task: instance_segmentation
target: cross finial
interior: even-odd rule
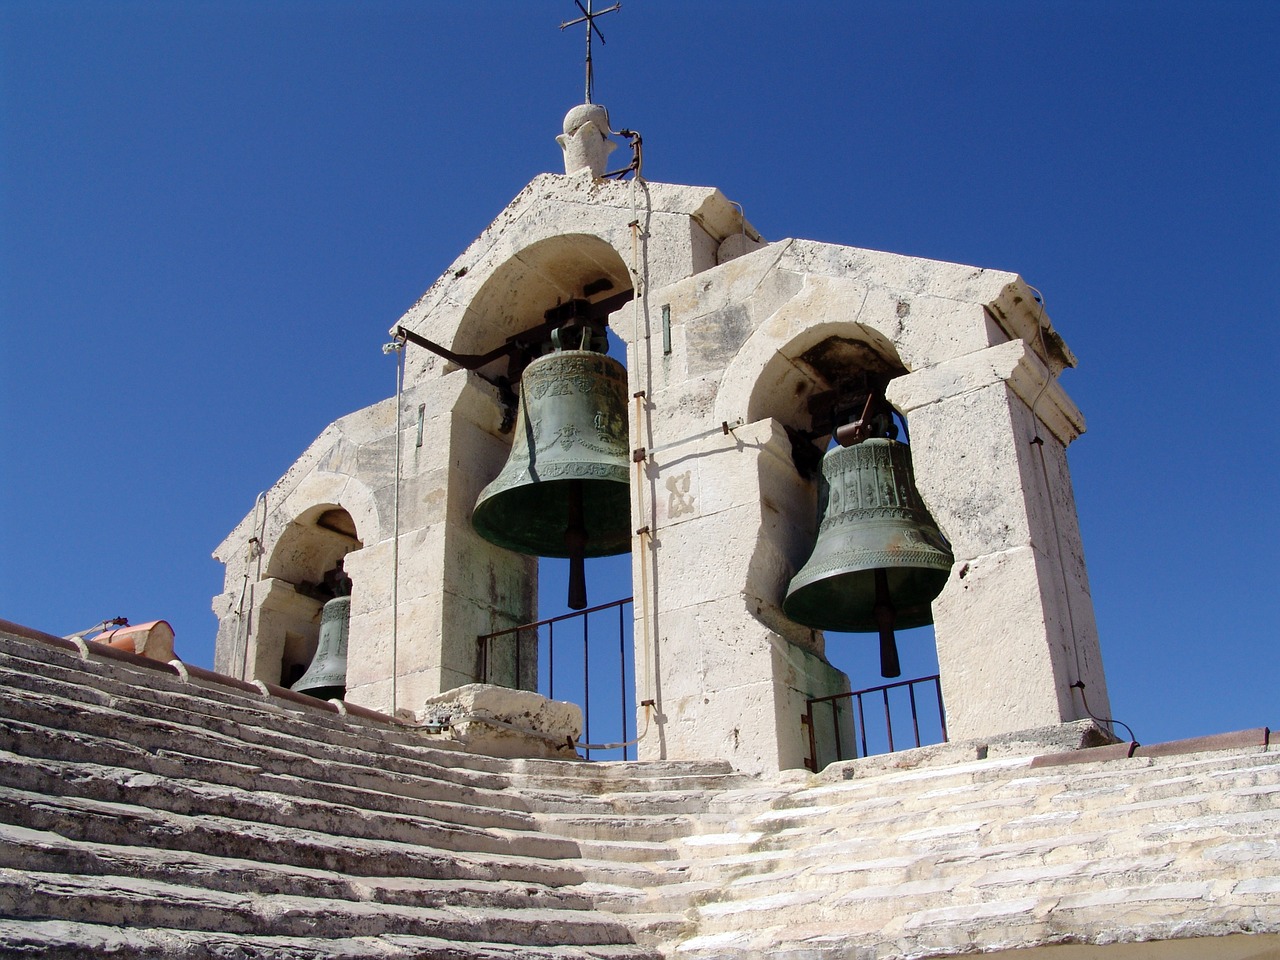
[[[599,38],[601,43],[605,43],[605,38],[594,22],[595,18],[620,9],[622,2],[617,2],[602,11],[593,11],[592,6],[593,0],[588,0],[585,8],[580,0],[575,0],[576,5],[584,15],[576,19],[561,23],[560,30],[582,23],[586,23],[586,66],[585,103],[591,104],[592,100],[593,79],[592,56],[591,50],[593,30]]]

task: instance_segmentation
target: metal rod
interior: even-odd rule
[[[856,744],[858,740],[859,732],[859,726],[858,717],[855,717],[851,708],[851,723],[853,727],[852,733],[855,746],[855,756],[856,754]],[[864,745],[865,743],[865,727],[863,730],[862,734]],[[837,759],[844,759],[841,757],[837,757]],[[864,747],[864,754],[865,752],[865,745]]]
[[[633,602],[632,596],[591,607],[578,611],[520,625],[519,627],[508,628],[483,635],[482,638],[495,637],[521,629],[535,628],[572,618],[577,618],[603,610]]]
[[[857,697],[858,723],[861,729],[862,756],[870,756],[867,744],[867,729],[863,707],[863,699],[860,692]]]
[[[549,677],[548,680],[548,698],[554,700],[554,621],[549,621],[548,650]]]
[[[942,696],[940,677],[936,676],[932,678],[935,683],[939,713],[939,718],[942,734],[942,742],[948,742],[948,735],[945,718],[945,713]]]
[[[810,760],[808,765],[810,770],[816,773],[818,770],[818,762],[816,742],[814,727],[814,718],[812,708],[812,701],[806,707],[806,712],[802,717],[802,724],[807,727],[808,733]],[[837,760],[839,756],[837,752]]]
[[[589,617],[583,617],[583,668],[584,690],[584,729],[587,743],[591,743],[590,705],[589,634]],[[590,760],[590,747],[585,750],[585,758]]]
[[[584,520],[584,504],[583,481],[578,479],[568,480],[567,526],[564,535],[564,541],[569,557],[569,570],[567,606],[573,610],[581,610],[587,608],[587,596],[585,580],[585,548],[588,540]]]
[[[886,728],[889,752],[895,752],[892,728],[892,723],[888,693],[888,689],[882,691],[885,716]]]
[[[919,747],[921,745],[916,702],[914,692],[914,683],[908,685],[908,691],[910,706],[915,742],[915,746]]]
[[[838,758],[842,756],[843,752],[838,713],[839,709],[839,704],[835,701],[831,702],[832,711],[836,756]]]
[[[625,744],[629,741],[628,728],[626,665],[625,622],[623,609],[620,605],[618,609],[619,618],[618,625],[620,668],[620,686],[621,722],[623,750],[623,761],[628,760],[628,748]]]
[[[513,689],[521,689],[521,650],[520,633],[518,629],[513,635],[515,649],[514,650],[515,673],[513,685]]]
[[[834,694],[812,699],[808,702],[819,703],[831,700],[853,698],[859,695],[877,692],[883,689],[890,689],[915,683],[921,683],[939,680],[939,675],[935,674],[904,681],[899,681],[894,683],[869,687],[847,693]]]

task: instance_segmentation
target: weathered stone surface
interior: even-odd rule
[[[1145,756],[1102,758],[1097,727],[1081,723],[835,765],[819,777],[793,772],[753,779],[732,774],[725,763],[508,760],[470,754],[444,737],[303,708],[233,686],[204,682],[0,635],[0,952],[6,955],[162,957],[279,956],[513,958],[817,958],[1000,955],[1148,960],[1270,957],[1280,940],[1280,753],[1257,732],[1168,745]],[[1094,759],[1071,767],[1036,765],[1038,751],[1076,748]]]
[[[534,692],[484,684],[468,684],[426,699],[425,706],[416,712],[416,721],[425,725],[445,726],[469,749],[495,756],[518,758],[577,759],[575,745],[582,729],[582,711],[575,704],[547,699]]]
[[[847,690],[847,680],[825,660],[822,634],[788,621],[779,603],[813,544],[817,490],[802,461],[825,393],[849,389],[865,373],[891,378],[887,399],[909,418],[917,487],[956,554],[955,570],[934,607],[935,633],[950,729],[958,738],[986,738],[1110,713],[1065,451],[1085,423],[1055,378],[1076,360],[1027,286],[1015,274],[807,240],[764,241],[725,197],[711,188],[600,179],[610,150],[608,114],[596,104],[571,109],[563,127],[566,176],[542,175],[527,186],[402,317],[399,325],[459,355],[453,361],[406,342],[403,394],[343,417],[324,431],[216,550],[228,572],[219,598],[218,666],[252,680],[285,681],[305,662],[317,639],[315,584],[341,560],[353,582],[347,700],[391,714],[477,680],[533,687],[535,667],[516,672],[516,656],[483,658],[476,638],[536,619],[536,560],[494,547],[469,524],[477,494],[500,470],[511,447],[507,357],[470,361],[530,332],[566,303],[632,294],[608,319],[627,352],[635,491],[631,517],[635,611],[637,701],[652,700],[652,731],[638,746],[645,760],[724,757],[751,773],[795,769],[835,756],[797,721],[809,697]],[[489,740],[494,751],[516,751],[510,730]]]

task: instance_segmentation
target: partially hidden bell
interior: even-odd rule
[[[319,638],[316,652],[306,672],[290,687],[294,691],[321,699],[342,699],[346,693],[347,657],[351,596],[340,596],[326,602],[322,608]]]
[[[621,363],[590,347],[590,331],[583,332],[583,349],[559,349],[560,330],[553,332],[554,351],[531,362],[523,373],[519,388],[517,416],[511,453],[499,475],[481,491],[472,514],[473,527],[486,541],[526,555],[570,558],[569,605],[573,610],[587,607],[583,558],[627,553],[631,544],[630,469],[627,439],[626,372]]]
[[[819,494],[819,531],[811,556],[791,581],[782,607],[786,616],[802,625],[830,631],[879,633],[882,674],[885,678],[901,675],[894,631],[933,623],[931,604],[943,589],[954,561],[949,545],[925,507],[915,487],[909,447],[892,439],[874,438],[846,447],[835,447],[824,456]]]

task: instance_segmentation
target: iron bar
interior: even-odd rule
[[[831,702],[833,726],[834,727],[836,756],[839,757],[843,754],[843,749],[841,741],[839,717],[838,714],[839,706],[837,701],[833,700]]]
[[[618,627],[620,667],[620,685],[621,695],[619,699],[621,707],[620,715],[622,734],[621,741],[623,745],[623,761],[628,760],[628,747],[624,745],[629,741],[628,734],[626,664],[625,639],[625,623],[623,608],[620,604],[618,608],[619,618]]]
[[[920,730],[919,706],[915,693],[915,685],[932,683],[937,697],[940,739],[934,742],[948,742],[948,737],[939,674],[929,676],[872,687],[840,694],[808,699],[802,722],[809,723],[810,756],[816,767],[818,760],[818,740],[814,704],[830,702],[832,709],[833,737],[837,760],[855,759],[870,755],[864,699],[867,695],[879,694],[884,708],[885,725],[884,729],[888,752],[894,752],[900,748],[896,745],[893,727],[893,707],[890,697],[891,691],[906,687],[915,747],[923,746]],[[841,729],[839,702],[851,700],[856,711],[851,716],[854,756],[844,756],[844,739]]]
[[[868,756],[869,754],[867,743],[867,727],[864,714],[862,693],[860,691],[857,695],[858,720],[861,730],[862,757]]]
[[[946,743],[949,739],[945,717],[945,711],[943,705],[942,694],[940,682],[935,682],[940,723],[942,734],[942,741]]]
[[[895,752],[893,737],[892,720],[887,687],[881,691],[883,700],[886,730],[887,734],[888,752]]]
[[[806,713],[801,716],[801,724],[807,728],[809,747],[809,758],[805,760],[805,766],[812,772],[818,772],[816,739],[814,731],[814,721],[811,703],[806,705]]]
[[[580,619],[582,623],[583,665],[583,742],[591,742],[590,691],[590,638],[589,615],[616,608],[618,612],[619,673],[622,744],[628,743],[632,726],[628,718],[626,605],[633,603],[633,598],[628,597],[623,599],[478,636],[480,677],[485,682],[494,682],[491,673],[496,668],[493,653],[494,640],[510,635],[516,644],[515,660],[516,688],[521,683],[525,658],[520,651],[521,637],[530,630],[537,648],[535,656],[542,661],[542,628],[546,627],[546,681],[547,697],[555,699],[555,628],[557,623],[572,619]],[[623,760],[629,759],[628,747],[622,746]],[[585,749],[586,758],[590,760],[590,749]]]
[[[907,689],[909,697],[915,744],[916,747],[921,746],[919,727],[916,703],[914,692],[914,685],[909,685]]]

